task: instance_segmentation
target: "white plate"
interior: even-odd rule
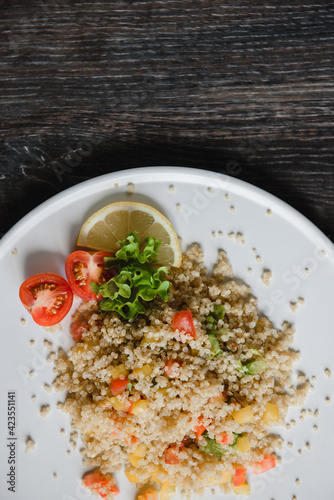
[[[0,454],[1,460],[0,499],[81,500],[92,497],[79,486],[83,470],[79,450],[72,450],[69,441],[70,428],[69,417],[56,409],[56,402],[64,399],[64,395],[44,392],[44,384],[51,384],[54,377],[52,366],[44,361],[49,353],[44,344],[45,338],[67,349],[71,344],[67,330],[68,320],[64,321],[62,331],[47,333],[34,323],[19,301],[18,289],[22,281],[32,274],[49,271],[64,275],[65,258],[74,248],[79,229],[88,216],[108,203],[128,199],[153,205],[170,219],[182,239],[183,249],[195,240],[203,247],[209,269],[216,259],[217,248],[226,249],[235,274],[250,285],[262,311],[267,314],[277,327],[286,319],[296,326],[295,346],[303,355],[294,369],[304,371],[313,381],[314,390],[308,396],[304,406],[307,415],[300,420],[300,410],[289,409],[289,420],[294,419],[297,424],[290,429],[278,429],[293,445],[282,449],[282,465],[265,474],[251,478],[252,498],[259,500],[291,500],[294,495],[301,500],[333,500],[332,472],[334,465],[334,406],[325,402],[333,395],[333,379],[325,375],[326,368],[334,372],[334,292],[334,249],[332,243],[313,225],[296,211],[268,193],[235,179],[211,172],[173,167],[159,167],[130,170],[101,177],[85,182],[54,197],[26,216],[0,241],[0,254],[2,338],[0,404]],[[15,440],[8,432],[7,395],[8,391],[15,391],[16,417]],[[120,500],[135,499],[135,489],[121,476],[118,480],[121,487]],[[273,275],[270,287],[264,286],[261,277],[264,269],[270,269]],[[15,467],[15,492],[8,491],[10,466]],[[29,435],[36,444],[36,449],[25,454],[25,443]],[[40,418],[40,406],[51,404],[51,412],[47,418]],[[292,312],[289,302],[297,302],[297,312]],[[135,192],[129,193],[128,183],[134,184]],[[242,234],[245,244],[232,235]],[[215,499],[230,498],[218,492]],[[60,434],[60,428],[65,429],[65,436]],[[213,498],[209,490],[205,498]],[[21,318],[26,319],[26,325],[21,324]],[[297,299],[305,299],[302,305]]]

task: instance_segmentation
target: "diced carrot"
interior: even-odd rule
[[[103,479],[103,477],[101,473],[99,472],[92,472],[94,473],[90,473],[84,476],[83,481],[85,486],[88,487],[92,486],[102,481]]]
[[[227,446],[233,443],[234,442],[234,438],[233,434],[222,433],[215,436],[216,442],[224,446]]]
[[[175,314],[171,325],[174,330],[182,331],[187,334],[191,335],[195,340],[196,338],[196,332],[195,327],[193,321],[192,315],[190,310],[185,310],[187,311],[182,311],[178,312]]]
[[[99,472],[95,471],[84,476],[83,480],[84,486],[90,488],[94,490],[103,498],[107,498],[107,494],[110,492],[115,495],[119,494],[119,490],[115,485],[114,481],[112,477],[107,475],[105,476]]]
[[[254,463],[252,464],[253,468],[253,470],[252,468],[253,474],[258,474],[263,473],[271,469],[276,467],[276,461],[274,456],[267,456],[260,462]]]
[[[115,396],[123,392],[126,388],[129,383],[129,380],[127,376],[125,376],[123,380],[119,378],[111,381],[110,384],[112,394]]]
[[[235,471],[235,473],[233,481],[233,485],[236,486],[240,486],[245,482],[246,478],[247,469],[243,468],[237,468]]]
[[[164,460],[166,464],[172,464],[174,465],[179,463],[179,458],[177,454],[178,449],[177,448],[176,446],[172,446],[168,448],[167,448],[164,455]]]

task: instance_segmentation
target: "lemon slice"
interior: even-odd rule
[[[83,225],[80,232],[77,243],[78,246],[85,247],[96,250],[102,250],[114,253],[119,249],[118,242],[125,239],[131,231],[136,231],[141,240],[148,236],[152,236],[162,242],[159,248],[157,258],[159,263],[165,265],[170,265],[174,267],[179,267],[182,260],[182,254],[177,235],[174,230],[172,225],[168,219],[155,209],[145,204],[133,202],[118,202],[106,206],[92,215]]]

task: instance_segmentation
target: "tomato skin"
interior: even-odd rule
[[[60,322],[67,314],[71,308],[73,300],[73,293],[69,284],[65,279],[58,275],[51,273],[41,273],[33,276],[25,280],[21,285],[19,291],[19,297],[24,306],[32,316],[35,322],[41,326],[51,326]]]
[[[233,485],[237,487],[240,486],[245,483],[247,470],[246,468],[237,468],[235,471],[235,473],[233,481]]]
[[[266,456],[261,462],[253,463],[253,474],[258,474],[266,472],[271,469],[276,467],[276,461],[275,456]]]
[[[124,379],[120,379],[120,378],[112,380],[110,384],[111,390],[112,395],[115,396],[123,392],[125,392],[124,391],[129,383],[129,380],[127,376],[125,376]]]
[[[175,314],[173,319],[171,325],[174,330],[178,330],[190,335],[195,339],[196,339],[196,332],[195,327],[193,321],[192,315],[190,310],[185,310],[187,311],[182,311],[178,312]]]
[[[178,447],[176,446],[169,446],[171,447],[167,448],[164,454],[164,460],[166,464],[172,464],[174,465],[179,463],[179,458],[177,454],[178,452]]]
[[[108,280],[116,274],[113,269],[111,270],[106,270],[104,264],[104,258],[113,256],[111,253],[102,251],[91,253],[81,250],[72,253],[68,256],[65,265],[65,270],[68,281],[74,293],[82,299],[87,301],[94,300],[98,298],[91,288],[90,284],[93,280],[94,283],[99,284],[103,281],[105,281],[104,276]]]
[[[234,438],[233,434],[229,434],[223,433],[215,436],[217,442],[223,446],[227,446],[232,444],[234,442]]]

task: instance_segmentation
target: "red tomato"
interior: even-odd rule
[[[42,326],[51,326],[60,322],[67,314],[72,306],[73,298],[73,293],[69,284],[65,279],[58,275],[50,273],[41,273],[33,276],[24,281],[20,287],[19,292],[20,299],[33,318],[36,323]]]
[[[222,445],[225,446],[231,445],[234,441],[234,437],[232,433],[231,435],[225,433],[221,433],[223,434],[220,434],[215,437],[217,442]]]
[[[113,256],[108,252],[100,251],[95,253],[91,253],[84,251],[75,251],[68,256],[65,265],[65,272],[70,285],[74,293],[84,300],[96,300],[97,296],[91,289],[90,283],[93,281],[94,283],[99,284],[112,278],[118,272],[114,269],[106,270],[104,264],[104,258]]]
[[[169,359],[165,361],[165,365],[164,370],[166,374],[169,378],[178,378],[180,375],[180,366],[182,365],[182,361]]]
[[[206,427],[203,425],[199,425],[194,427],[194,431],[196,432],[196,439],[198,440],[206,430]]]
[[[87,474],[83,479],[84,486],[94,489],[102,498],[107,498],[107,493],[111,491],[115,495],[119,494],[119,489],[115,486],[113,478],[109,476],[104,476],[99,471]]]
[[[275,468],[276,464],[276,461],[274,456],[266,456],[262,461],[257,463],[253,463],[253,474],[258,474],[263,473],[273,468]]]
[[[85,320],[81,320],[83,321],[76,321],[70,324],[70,333],[74,341],[78,342],[81,338],[83,333],[88,330],[89,326],[88,322]]]
[[[166,464],[172,464],[174,465],[179,463],[179,458],[177,454],[178,453],[178,449],[176,446],[172,446],[168,448],[167,448],[164,455],[164,460]]]
[[[243,485],[246,480],[246,476],[247,470],[246,468],[237,468],[235,471],[234,479],[233,481],[233,485],[237,487]]]
[[[196,334],[195,327],[193,321],[192,315],[190,310],[185,310],[187,311],[182,311],[178,312],[175,314],[171,325],[174,330],[178,330],[190,335],[195,339],[196,339]]]
[[[129,383],[129,380],[127,376],[125,376],[123,380],[119,378],[111,381],[110,385],[111,389],[111,393],[115,396],[123,392],[126,388]]]

